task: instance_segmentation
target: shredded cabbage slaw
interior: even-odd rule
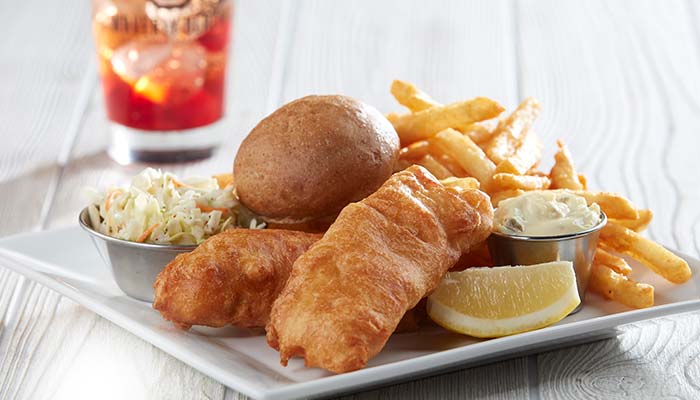
[[[106,235],[129,241],[159,244],[195,245],[220,232],[230,228],[241,227],[256,229],[265,228],[264,223],[259,223],[255,217],[246,214],[234,194],[232,185],[220,189],[217,179],[210,177],[192,177],[179,180],[172,174],[151,168],[148,168],[132,178],[130,187],[111,187],[104,193],[91,188],[86,191],[91,203],[88,207],[90,222],[94,229]]]

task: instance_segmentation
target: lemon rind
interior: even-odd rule
[[[580,304],[580,300],[576,283],[569,286],[559,299],[546,307],[532,313],[501,319],[489,319],[470,316],[456,311],[431,298],[428,299],[427,309],[430,316],[436,323],[449,330],[459,333],[481,338],[500,337],[542,328],[558,322],[564,318]]]

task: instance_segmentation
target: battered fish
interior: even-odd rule
[[[289,281],[273,305],[267,329],[267,339],[270,346],[280,351],[282,366],[293,356],[304,357],[306,366],[316,366],[338,373],[360,369],[381,350],[404,314],[435,288],[443,276],[457,260],[473,246],[483,241],[491,233],[493,210],[488,196],[477,190],[460,191],[444,187],[425,168],[414,166],[395,174],[376,192],[360,202],[351,204],[344,208],[325,236],[295,262]]]
[[[285,230],[272,230],[235,229],[222,232],[208,239],[190,253],[178,255],[158,276],[154,285],[156,297],[152,307],[157,309],[165,319],[171,321],[185,330],[194,325],[217,327],[232,325],[240,327],[263,327],[268,322],[271,306],[287,281],[294,261],[314,243],[320,239],[322,235]]]

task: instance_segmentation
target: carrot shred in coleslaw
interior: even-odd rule
[[[231,210],[224,208],[217,207],[213,207],[202,205],[197,205],[197,206],[202,212],[206,212],[219,211],[223,214],[227,213]]]
[[[253,228],[262,228],[266,226],[248,213],[241,213],[241,206],[234,193],[232,184],[224,188],[219,187],[218,181],[212,177],[195,177],[179,180],[172,174],[148,168],[133,177],[129,186],[111,188],[104,192],[89,190],[91,203],[88,210],[92,227],[102,233],[120,239],[138,242],[181,245],[198,244],[210,237],[226,229],[238,227]]]
[[[110,192],[108,196],[106,196],[104,207],[107,211],[110,209],[111,203],[116,196],[122,193],[123,193],[123,191],[119,189],[113,190],[115,191]]]
[[[146,230],[136,241],[142,243],[147,239],[156,228],[160,225],[159,223],[155,223]]]

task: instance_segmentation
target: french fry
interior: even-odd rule
[[[516,189],[520,189],[528,191],[535,190],[544,190],[548,188],[550,184],[549,178],[545,176],[516,175],[508,173],[497,173],[493,175],[489,188],[489,189],[495,192],[505,190]]]
[[[430,139],[430,143],[435,145],[441,151],[446,154],[462,167],[467,174],[474,177],[479,180],[482,184],[486,184],[491,178],[495,170],[495,166],[486,156],[479,146],[474,143],[470,138],[453,129],[449,128],[440,132]]]
[[[581,189],[585,190],[588,190],[587,179],[585,175],[580,173],[578,175],[578,179],[581,184],[583,188]]]
[[[416,87],[416,86],[409,82],[398,80],[393,80],[391,88],[391,92],[397,101],[408,108],[413,113],[422,111],[435,106],[442,106],[442,104],[436,101],[429,95]],[[472,123],[468,124],[461,123],[453,127],[470,137],[476,143],[480,143],[486,141],[491,137],[493,132],[481,125]],[[392,122],[396,120],[399,115],[391,112],[387,117]]]
[[[398,102],[408,108],[411,112],[416,113],[435,106],[442,106],[442,104],[434,100],[432,97],[409,82],[400,80],[393,80],[391,88],[391,93]],[[481,143],[487,140],[493,135],[494,131],[490,130],[482,125],[471,123],[461,123],[452,127],[469,136],[475,143]],[[386,116],[393,123],[400,115],[396,113],[391,113]]]
[[[506,190],[490,194],[491,202],[494,207],[498,207],[498,205],[501,201],[509,198],[516,197],[525,193],[525,191],[520,189],[514,189],[512,190]]]
[[[568,149],[560,139],[557,142],[559,149],[555,155],[555,163],[552,168],[550,174],[553,189],[560,189],[583,190],[584,186],[579,179],[579,175],[576,173],[570,151]]]
[[[431,155],[442,165],[449,170],[452,176],[459,177],[467,177],[469,174],[451,157],[439,151],[431,151]]]
[[[628,276],[632,270],[628,263],[622,258],[614,255],[599,246],[596,250],[594,256],[593,263],[608,266],[616,272],[623,275]]]
[[[393,80],[391,87],[391,92],[392,94],[398,102],[406,107],[412,112],[417,112],[436,106],[441,105],[434,100],[426,93],[417,88],[416,86],[409,82],[398,80]]]
[[[586,190],[574,190],[560,189],[584,198],[589,205],[594,203],[598,204],[608,218],[619,219],[635,219],[639,218],[639,214],[635,206],[621,194],[608,192],[590,192]]]
[[[439,180],[444,186],[454,188],[461,192],[472,189],[479,189],[480,185],[479,181],[472,177],[459,178],[455,177],[449,177]]]
[[[422,140],[424,141],[418,141],[400,149],[399,156],[402,159],[414,160],[418,160],[428,154],[430,150],[430,146],[429,142]]]
[[[403,146],[432,136],[448,128],[467,126],[473,123],[497,117],[503,110],[503,106],[492,100],[481,96],[473,99],[441,106],[435,106],[415,113],[402,115],[397,118],[393,123]]]
[[[490,130],[484,126],[479,124],[472,124],[464,128],[459,130],[464,134],[470,137],[475,143],[480,144],[490,139],[494,132]]]
[[[623,275],[616,272],[608,266],[599,264],[593,264],[588,288],[593,291],[598,293],[608,299],[616,301],[632,308],[645,308],[654,305],[654,289],[651,285],[635,282]]]
[[[224,188],[234,183],[234,177],[232,173],[221,173],[223,174],[214,175],[213,178],[217,181],[219,188]]]
[[[442,164],[429,154],[427,154],[414,163],[424,167],[425,168],[438,179],[445,179],[453,176],[453,174]]]
[[[387,113],[385,117],[393,124],[400,116],[400,114],[396,113],[389,113],[388,115]]]
[[[530,128],[539,114],[540,110],[540,105],[534,98],[526,98],[517,108],[513,113],[504,120],[499,123],[493,136],[484,145],[485,152],[494,163],[499,164],[514,154],[517,148],[520,144],[526,133]]]
[[[533,167],[525,173],[525,175],[532,176],[545,177],[549,178],[549,174],[539,170],[535,167]],[[499,173],[499,171],[496,172]]]
[[[512,155],[498,164],[496,169],[496,173],[508,173],[521,175],[525,174],[536,165],[539,163],[541,156],[541,143],[535,132],[529,131],[524,136],[520,144]]]
[[[649,209],[641,209],[637,211],[639,217],[635,219],[610,219],[610,221],[614,223],[635,231],[638,232],[645,230],[648,225],[651,221],[653,217],[653,212]]]
[[[619,253],[626,254],[637,260],[668,281],[675,283],[683,283],[689,280],[691,276],[691,271],[686,261],[674,254],[657,243],[644,237],[632,230],[614,223],[608,222],[601,230],[600,239],[613,250]]]

